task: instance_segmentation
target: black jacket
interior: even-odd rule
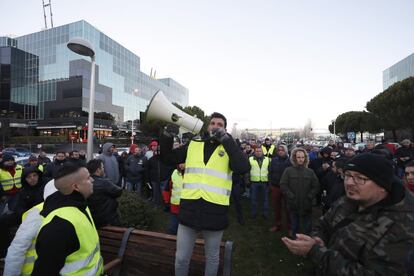
[[[225,206],[211,203],[200,198],[197,200],[193,200],[181,199],[180,203],[179,222],[182,224],[197,230],[208,230],[215,231],[224,230],[228,225],[228,220],[227,216],[228,206]],[[241,175],[250,171],[250,165],[247,159],[243,154],[233,139],[227,139],[222,143],[230,159],[230,167],[234,173]],[[171,137],[161,136],[160,143],[162,157],[164,162],[173,165],[184,163],[187,155],[188,145],[172,150],[173,139]],[[204,153],[199,153],[204,155],[204,162],[207,163],[215,149],[219,146],[219,143],[208,139],[205,134],[204,138],[205,142],[204,149]]]
[[[51,163],[48,163],[44,168],[44,176],[46,180],[50,180],[55,177],[54,176],[59,168],[66,162],[66,159],[65,159],[62,161],[55,160]]]
[[[147,172],[148,180],[157,182],[169,180],[172,174],[172,173],[176,167],[175,165],[169,165],[162,162],[161,163],[160,156],[158,155],[153,155],[148,161],[148,167]]]
[[[279,187],[279,183],[285,169],[291,166],[290,160],[288,156],[287,155],[284,159],[279,156],[275,156],[271,161],[269,171],[270,183],[272,186]]]
[[[68,162],[74,163],[75,164],[81,167],[86,167],[86,160],[80,159],[81,158],[76,159],[72,158],[68,158],[67,161]]]
[[[55,275],[60,275],[59,272],[65,264],[66,257],[79,249],[80,245],[74,226],[69,222],[57,216],[52,219],[52,221],[42,228],[38,235],[36,243],[36,250],[38,257],[33,268],[32,276]],[[76,207],[85,215],[85,223],[92,223],[92,219],[87,215],[86,208],[87,206],[86,201],[80,193],[76,192],[65,196],[59,192],[55,192],[46,199],[43,209],[40,214],[45,217],[54,210],[59,208],[71,206]]]
[[[88,205],[89,207],[96,226],[98,228],[108,225],[120,225],[119,217],[117,211],[118,203],[116,199],[118,197],[122,194],[122,188],[121,188],[113,183],[107,178],[103,178],[98,176],[93,175],[92,178],[94,179],[93,186],[93,193],[87,200]]]
[[[42,202],[43,202],[43,194],[45,183],[43,179],[42,172],[38,168],[33,166],[31,166],[24,168],[21,177],[22,188],[18,194],[18,202],[15,211],[20,215],[34,206]],[[31,172],[36,172],[39,176],[38,182],[35,186],[31,186],[27,183],[26,178]]]
[[[133,155],[129,156],[125,163],[126,179],[131,182],[145,181],[147,177],[146,176],[147,171],[146,170],[148,166],[148,161],[146,157],[142,154],[138,155]]]

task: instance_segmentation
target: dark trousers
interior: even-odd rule
[[[170,213],[170,222],[169,227],[167,231],[168,234],[173,235],[177,235],[178,225],[179,223],[178,218],[178,214]]]
[[[271,190],[272,204],[274,210],[275,216],[275,226],[280,227],[282,224],[281,220],[282,206],[283,204],[283,207],[285,215],[287,222],[287,226],[289,230],[290,228],[290,224],[291,224],[290,220],[290,216],[288,211],[287,206],[286,200],[280,188],[280,187],[275,186],[271,186]]]
[[[312,216],[311,214],[305,215],[301,215],[293,213],[290,214],[291,220],[292,237],[296,239],[296,234],[298,233],[302,233],[307,235],[310,234],[312,225]]]
[[[241,176],[237,175],[234,175],[233,177],[233,181],[231,193],[231,203],[234,204],[238,220],[243,219],[240,190],[242,182]]]

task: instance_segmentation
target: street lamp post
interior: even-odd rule
[[[332,120],[334,133],[334,139],[336,143],[336,120]]]
[[[79,37],[74,37],[67,43],[67,47],[72,51],[80,55],[87,56],[91,57],[91,71],[90,84],[89,107],[88,126],[87,149],[87,155],[86,157],[88,161],[93,159],[93,138],[94,116],[94,109],[95,87],[95,54],[92,45],[88,41],[84,39]]]

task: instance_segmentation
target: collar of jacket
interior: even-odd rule
[[[58,191],[47,197],[47,198],[44,204],[44,207],[40,214],[44,217],[45,217],[54,210],[59,208],[66,207],[76,207],[80,209],[80,210],[84,212],[87,206],[87,203],[83,195],[76,191],[75,191],[68,195],[64,195]]]

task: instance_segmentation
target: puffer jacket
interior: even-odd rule
[[[318,179],[315,174],[314,171],[308,168],[309,159],[306,151],[300,148],[295,148],[292,152],[290,159],[292,166],[285,170],[280,181],[280,185],[282,192],[286,197],[289,211],[301,215],[307,215],[312,213],[312,203],[316,197],[320,187]],[[304,165],[298,165],[295,158],[296,152],[300,150],[305,153],[305,161]]]
[[[113,183],[118,184],[120,178],[120,174],[118,161],[116,157],[110,151],[111,147],[115,145],[112,143],[105,143],[102,148],[102,153],[98,158],[103,161],[105,173],[105,176],[110,179]]]

